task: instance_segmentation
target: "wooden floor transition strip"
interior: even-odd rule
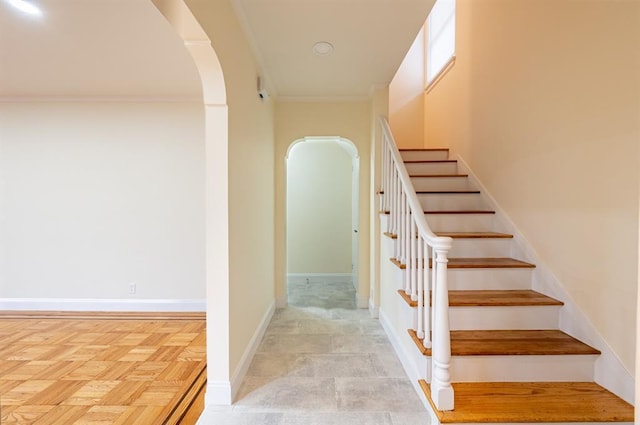
[[[433,404],[429,384],[420,379],[419,384],[440,421],[444,423],[515,423],[568,422],[634,422],[634,407],[593,382],[511,382],[477,383],[454,383],[455,406],[453,411],[438,411]]]

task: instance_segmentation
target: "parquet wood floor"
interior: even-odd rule
[[[185,424],[182,420],[187,413],[192,401],[206,381],[206,361],[205,314],[109,314],[79,313],[72,314],[54,313],[17,313],[0,312],[0,424],[69,425],[127,424],[156,425]]]

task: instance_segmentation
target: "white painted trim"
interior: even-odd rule
[[[287,103],[314,103],[318,102],[329,103],[357,103],[368,102],[371,100],[369,95],[365,95],[361,96],[280,96],[276,99],[280,102]]]
[[[124,103],[152,103],[156,102],[161,103],[202,103],[203,99],[202,95],[170,96],[152,96],[146,95],[134,96],[75,96],[61,96],[54,95],[50,96],[0,96],[0,103],[84,103],[101,102]]]
[[[231,393],[232,395],[231,384],[229,381],[214,381],[208,380],[205,395],[205,410],[207,406],[228,405],[232,405],[232,400]]]
[[[457,156],[460,172],[469,175],[469,183],[481,191],[481,196],[490,208],[496,211],[497,230],[512,234],[514,243],[511,254],[518,258],[537,265],[533,271],[532,286],[534,290],[562,301],[565,305],[560,309],[559,322],[559,328],[565,332],[600,350],[602,354],[596,362],[594,370],[594,381],[631,404],[635,402],[635,380],[633,376],[607,342],[597,330],[589,318],[570,295],[559,280],[551,270],[540,258],[527,239],[520,233],[512,220],[498,204],[495,199],[472,171],[468,165],[458,154]]]
[[[276,302],[274,300],[265,313],[259,325],[251,339],[231,377],[230,389],[231,391],[231,399],[234,400],[239,390],[249,368],[255,354],[261,342],[273,316],[274,315]]]
[[[19,311],[99,311],[122,312],[206,312],[206,299],[200,299],[80,299],[47,298],[0,298],[0,310]]]
[[[287,282],[300,282],[304,283],[308,278],[310,283],[335,282],[340,282],[353,283],[353,275],[350,273],[287,273]]]
[[[368,309],[371,317],[374,318],[379,318],[380,310],[379,306],[375,306],[373,302],[373,299],[370,298],[368,304]]]
[[[428,411],[432,413],[432,409],[419,384],[419,380],[425,378],[419,372],[416,367],[416,365],[406,351],[398,336],[394,331],[393,326],[382,308],[378,308],[379,320],[401,363],[414,389]]]

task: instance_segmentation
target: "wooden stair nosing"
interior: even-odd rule
[[[482,214],[495,214],[495,211],[491,210],[424,210],[424,214],[428,215],[443,214],[463,215]]]
[[[404,160],[402,161],[406,164],[425,163],[457,163],[457,160],[445,159],[447,160]]]
[[[446,237],[450,237],[453,239],[512,239],[514,235],[495,232],[435,232],[436,236]],[[398,235],[394,233],[384,232],[383,234],[388,237],[392,239],[397,239]]]
[[[409,177],[412,178],[414,177],[419,178],[467,178],[469,174],[410,174]]]
[[[437,195],[441,194],[444,195],[469,194],[478,194],[482,193],[478,190],[440,190],[442,191],[436,190],[427,190],[423,191],[416,191],[416,194],[429,195]]]
[[[509,258],[484,258],[480,257],[476,258],[458,258],[454,257],[448,259],[447,269],[503,269],[526,268],[535,268],[535,264],[528,263],[520,260]],[[394,258],[390,258],[390,261],[395,265],[401,269],[406,269],[407,265]],[[432,260],[429,258],[429,269],[432,265]]]
[[[494,382],[472,383],[453,383],[455,402],[454,411],[441,411],[437,410],[431,397],[430,386],[426,381],[420,379],[419,384],[432,408],[441,423],[479,423],[522,422],[526,423],[557,422],[634,422],[634,407],[597,384],[592,382]]]
[[[563,302],[531,290],[449,290],[449,307],[509,307],[532,306],[563,306]],[[407,294],[401,288],[398,292],[405,302],[411,307],[417,307],[418,301],[411,299],[411,295]]]
[[[398,148],[399,152],[432,152],[449,151],[449,148]]]
[[[472,331],[460,330],[450,331],[451,339],[451,356],[535,356],[562,355],[600,355],[600,351],[559,330],[476,330]],[[414,330],[410,329],[408,331],[416,345],[424,355],[430,356],[430,350],[424,348],[423,343]]]

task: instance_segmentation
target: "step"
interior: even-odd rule
[[[430,227],[435,233],[446,232],[489,232],[493,231],[495,215],[495,211],[485,210],[455,211],[435,211],[427,210],[424,215]]]
[[[505,382],[453,383],[455,402],[454,411],[438,411],[433,404],[428,383],[420,379],[419,384],[441,423],[554,423],[563,422],[567,423],[588,422],[592,423],[623,422],[634,423],[634,410],[632,406],[597,384],[592,382]]]
[[[451,359],[450,370],[452,382],[512,381],[562,381],[567,380],[576,381],[593,379],[594,365],[601,352],[560,331],[552,330],[451,330]],[[432,350],[423,348],[423,342],[409,329],[409,333],[418,349],[426,356],[430,356]]]
[[[453,174],[457,174],[457,160],[437,160],[435,161],[405,161],[405,166],[409,175],[423,175],[446,174],[448,175]]]
[[[439,190],[435,191],[424,191],[416,192],[417,197],[421,204],[423,209],[435,211],[442,210],[448,211],[455,210],[482,210],[484,206],[480,191],[472,190]]]
[[[449,255],[453,257],[498,257],[509,256],[511,252],[511,243],[513,239],[511,235],[505,235],[498,233],[490,233],[438,233],[439,236],[446,236],[453,237],[453,243]],[[492,235],[496,235],[492,237],[477,237],[473,236],[469,237],[462,237],[459,235]]]
[[[411,160],[447,160],[449,157],[449,148],[424,148],[422,149],[399,149],[400,154],[404,161]]]
[[[465,190],[470,188],[470,185],[467,174],[443,174],[437,175],[423,175],[422,176],[414,175],[410,176],[413,186],[416,191],[443,190]]]
[[[531,288],[532,271],[536,266],[518,260],[508,261],[513,259],[459,258],[449,258],[447,274],[449,290],[526,290]],[[391,257],[390,261],[403,270],[406,265]]]
[[[531,330],[542,329],[558,329],[559,309],[564,303],[531,290],[516,290],[508,291],[496,290],[494,291],[449,291],[450,319],[450,330],[498,330],[527,329]],[[417,301],[412,301],[410,296],[402,290],[397,291],[405,302],[412,307],[417,307]]]

